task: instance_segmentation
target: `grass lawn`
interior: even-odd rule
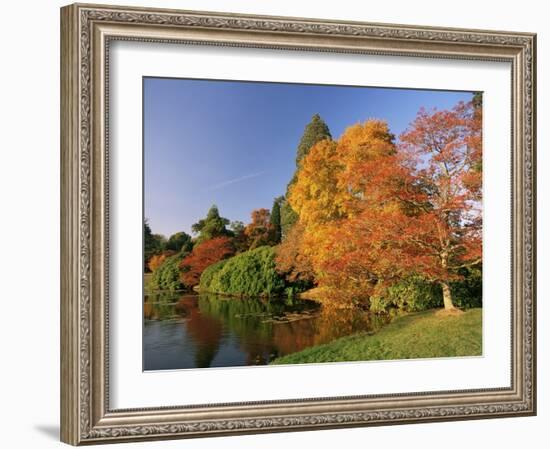
[[[413,313],[397,318],[375,335],[368,335],[363,333],[341,338],[329,343],[313,347],[275,359],[271,364],[286,364],[355,361],[382,360],[463,356],[479,356],[482,352],[482,308],[467,310],[464,314],[451,316],[442,316],[435,310]]]

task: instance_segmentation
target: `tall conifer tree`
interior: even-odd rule
[[[295,183],[300,166],[301,161],[308,153],[313,146],[318,142],[325,139],[332,139],[330,131],[328,127],[319,114],[314,114],[311,120],[306,126],[298,146],[296,154],[296,169],[292,178],[287,187],[285,198],[280,204],[281,226],[281,234],[284,239],[292,227],[298,221],[298,216],[287,201],[289,189]]]
[[[281,196],[274,199],[272,209],[270,215],[270,222],[273,227],[274,239],[274,243],[276,244],[280,243],[281,239],[281,204],[284,200],[284,197]]]

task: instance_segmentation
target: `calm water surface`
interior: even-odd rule
[[[175,293],[144,296],[144,369],[149,370],[264,365],[277,357],[302,350],[307,347],[321,344],[360,331],[374,332],[384,324],[386,320],[358,310],[328,308],[307,300],[297,300],[252,298],[242,299],[219,296]]]

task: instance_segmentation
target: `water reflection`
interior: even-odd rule
[[[386,318],[351,309],[333,308],[319,305],[313,301],[257,298],[242,299],[211,295],[178,294],[146,295],[144,306],[144,369],[148,370],[260,365],[268,364],[272,359],[360,331],[374,332],[387,322]]]

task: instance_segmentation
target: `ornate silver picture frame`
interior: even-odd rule
[[[527,33],[441,28],[291,18],[75,4],[61,8],[61,440],[72,445],[114,442],[381,425],[534,415],[536,411],[536,171],[536,94],[536,35]],[[511,387],[336,397],[317,397],[245,402],[132,409],[114,409],[110,406],[109,363],[109,89],[109,47],[117,40],[174,44],[200,44],[225,47],[364,54],[371,55],[509,62],[512,69],[510,135],[512,153],[511,194],[512,198],[511,323]]]

